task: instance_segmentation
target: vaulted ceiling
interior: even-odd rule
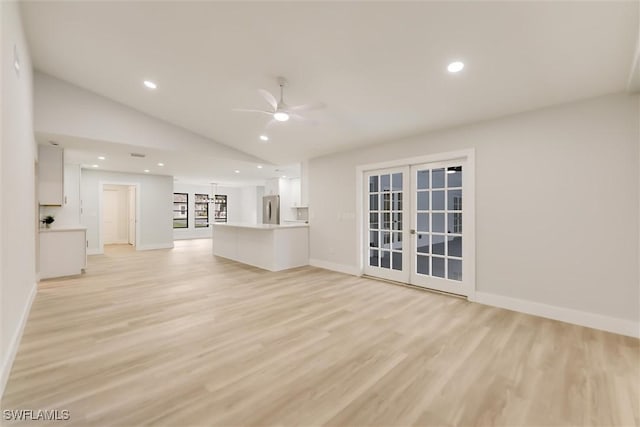
[[[630,72],[638,34],[638,2],[201,2],[23,2],[24,21],[36,69],[275,164],[283,164],[427,131],[625,90]],[[266,128],[269,117],[263,114],[234,112],[234,108],[268,108],[258,89],[278,92],[277,76],[284,76],[290,81],[285,93],[288,104],[323,102],[327,108],[305,114],[311,121],[278,123]],[[455,59],[465,62],[464,70],[456,75],[446,72],[447,64]],[[141,84],[146,79],[156,82],[159,88],[152,92]],[[268,134],[270,142],[259,141],[260,134]]]

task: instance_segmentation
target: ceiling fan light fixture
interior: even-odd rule
[[[464,67],[464,63],[460,61],[456,61],[452,62],[448,65],[447,70],[451,73],[457,73],[461,71]]]
[[[274,119],[278,121],[283,122],[288,121],[290,117],[288,113],[283,111],[276,111],[273,115]]]

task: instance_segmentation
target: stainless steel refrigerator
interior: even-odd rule
[[[280,197],[276,195],[277,196],[267,196],[263,197],[263,224],[280,224]]]

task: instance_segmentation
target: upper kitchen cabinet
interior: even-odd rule
[[[64,199],[64,150],[56,146],[38,145],[38,175],[39,205],[58,206],[62,206]]]

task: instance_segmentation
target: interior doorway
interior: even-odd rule
[[[136,247],[136,190],[136,185],[104,184],[102,190],[101,228],[103,245],[114,244],[127,244]]]

